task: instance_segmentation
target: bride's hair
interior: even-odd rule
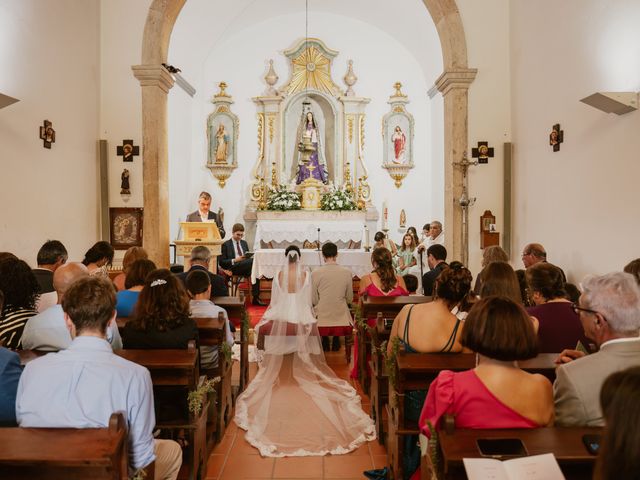
[[[300,249],[295,245],[290,245],[286,248],[285,252],[285,256],[289,256],[290,251],[294,251],[298,253],[298,259],[301,255]],[[295,260],[295,256],[290,256],[292,257],[289,257],[289,263],[293,263]]]
[[[372,253],[371,260],[374,267],[374,270],[380,278],[383,291],[387,292],[391,290],[395,287],[397,281],[392,262],[391,252],[386,247],[378,247]]]

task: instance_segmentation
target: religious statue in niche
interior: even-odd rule
[[[215,137],[216,142],[215,149],[215,164],[227,164],[228,149],[227,148],[229,140],[229,137],[226,132],[224,124],[220,123],[217,130]]]
[[[563,131],[560,127],[560,124],[556,124],[552,126],[552,130],[549,136],[549,143],[553,148],[553,152],[556,152],[560,150],[560,144],[563,143]]]
[[[52,149],[51,148],[52,143],[55,143],[55,131],[52,127],[52,122],[48,121],[49,120],[44,120],[43,124],[44,126],[39,127],[39,138],[43,140],[43,147],[48,149]]]
[[[129,195],[131,194],[130,189],[130,173],[128,169],[124,169],[121,174],[121,190],[120,194],[123,195]]]
[[[382,122],[383,146],[383,162],[382,167],[386,169],[398,188],[402,185],[403,180],[414,166],[413,159],[414,118],[405,108],[409,102],[408,98],[401,90],[402,85],[399,81],[394,84],[395,92],[390,97],[388,102],[391,106],[390,111],[384,115]]]
[[[325,184],[328,182],[328,174],[324,160],[320,132],[313,113],[309,108],[307,103],[303,108],[303,117],[299,126],[297,135],[298,141],[298,168],[296,176],[296,184],[298,185],[308,178],[312,178],[320,181]]]
[[[405,162],[405,153],[406,137],[399,125],[396,125],[394,132],[391,138],[393,143],[394,151],[394,155],[393,162],[396,163],[401,164]]]
[[[227,180],[237,167],[237,150],[239,126],[239,119],[231,110],[231,105],[234,103],[231,96],[226,91],[227,85],[224,81],[218,84],[220,91],[211,99],[216,109],[209,115],[207,119],[208,157],[206,166],[210,169],[213,175],[218,181],[219,187],[224,188]]]

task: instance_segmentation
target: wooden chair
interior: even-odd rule
[[[7,479],[27,478],[35,480],[45,479],[50,480],[102,479],[117,480],[128,480],[128,454],[126,423],[122,413],[113,413],[110,418],[108,427],[80,429],[64,428],[0,428],[0,478]]]
[[[194,480],[204,473],[206,466],[207,441],[206,434],[207,406],[206,401],[204,407],[198,415],[190,412],[188,408],[187,396],[189,392],[197,389],[199,381],[199,354],[194,341],[190,341],[187,349],[134,349],[120,350],[114,353],[124,358],[147,368],[151,374],[154,390],[154,401],[156,412],[156,427],[173,431],[183,430],[189,443],[188,447],[183,453],[183,465],[187,465],[189,470],[189,478]]]

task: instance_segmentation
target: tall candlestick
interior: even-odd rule
[[[365,238],[364,247],[366,251],[368,251],[370,247],[370,242],[369,229],[367,225],[365,223]]]

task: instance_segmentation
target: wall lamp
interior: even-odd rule
[[[634,111],[638,109],[638,100],[639,94],[635,92],[598,92],[580,100],[582,102],[606,113],[614,113],[618,115],[622,115]]]

